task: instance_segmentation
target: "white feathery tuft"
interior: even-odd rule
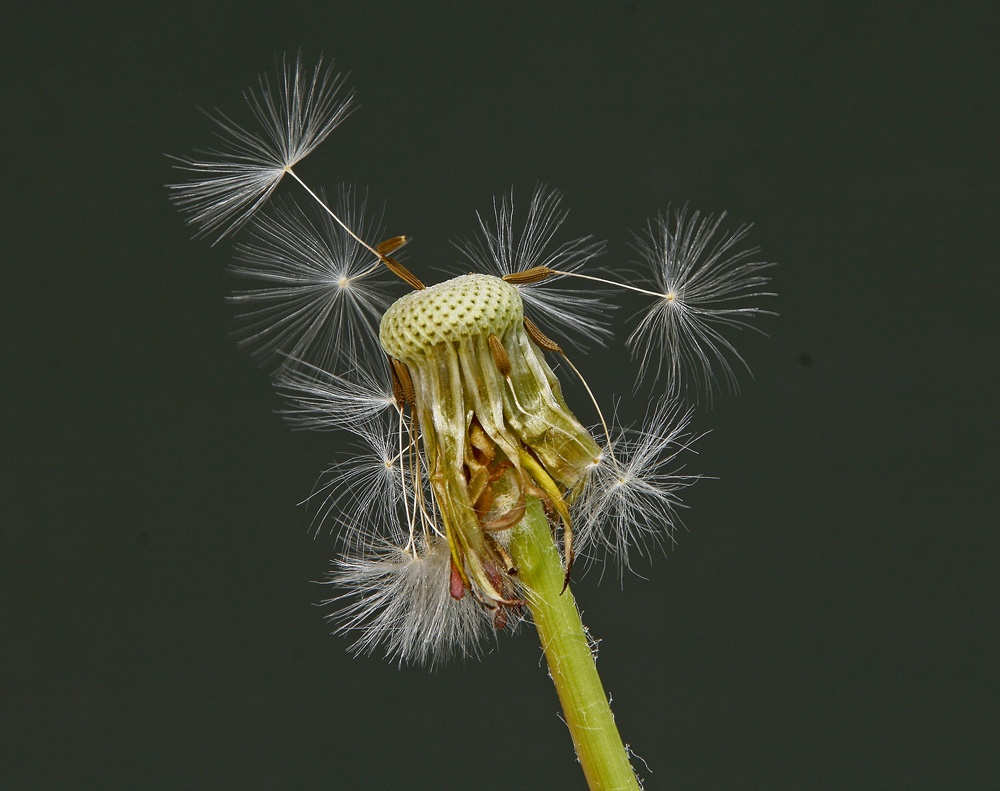
[[[502,277],[542,265],[566,273],[579,271],[606,249],[604,243],[587,236],[564,242],[551,249],[553,238],[569,213],[562,206],[562,193],[539,184],[534,191],[523,227],[519,233],[515,228],[513,191],[494,202],[494,217],[488,218],[477,212],[479,231],[476,237],[452,242],[469,262],[480,271]],[[615,307],[604,302],[599,291],[560,288],[553,285],[561,276],[555,275],[537,283],[516,285],[529,317],[544,330],[562,335],[567,330],[578,333],[589,341],[603,342],[611,337],[609,313]]]
[[[457,601],[450,594],[451,556],[447,540],[432,536],[429,541],[418,541],[416,554],[388,542],[361,554],[347,554],[335,561],[328,581],[347,591],[324,602],[343,607],[329,618],[339,623],[337,632],[358,632],[358,637],[350,649],[356,653],[370,653],[382,647],[387,658],[432,667],[456,654],[475,655],[478,649],[478,641],[489,626],[488,616],[470,594]]]
[[[285,368],[304,363],[329,371],[350,367],[375,368],[384,357],[378,341],[378,326],[396,281],[375,257],[319,207],[310,206],[311,216],[288,196],[257,217],[244,238],[234,246],[236,262],[229,268],[235,274],[264,282],[264,287],[236,292],[232,299],[251,308],[239,316],[246,323],[239,333],[241,344],[250,346],[254,354],[271,363],[279,358]],[[347,224],[375,237],[381,217],[365,219],[366,197],[357,197],[352,187],[340,186],[334,210]]]
[[[348,376],[338,376],[315,366],[296,361],[297,365],[284,367],[275,377],[274,383],[279,392],[283,394],[290,406],[280,412],[294,428],[321,430],[344,429],[352,430],[359,424],[373,420],[396,408],[396,403],[391,387],[387,384],[385,375],[378,377],[364,368],[354,368]]]
[[[241,226],[262,206],[287,171],[314,150],[352,110],[353,92],[340,93],[345,80],[320,58],[311,72],[304,66],[300,54],[291,65],[284,55],[274,85],[267,74],[259,77],[259,90],[248,88],[243,94],[258,127],[255,131],[238,123],[220,111],[206,114],[217,126],[216,133],[220,140],[218,147],[201,151],[190,157],[174,157],[178,169],[188,173],[188,181],[169,185],[173,202],[188,215],[188,222],[199,227],[196,236],[215,235],[215,243]]]
[[[318,502],[313,519],[313,527],[317,534],[325,525],[335,530],[338,525],[342,527],[345,540],[352,547],[370,547],[385,539],[386,530],[399,523],[419,523],[413,511],[415,485],[425,488],[427,480],[412,481],[410,465],[402,463],[401,453],[418,453],[402,427],[398,415],[344,425],[360,439],[361,450],[353,451],[331,466],[320,478],[321,482],[305,502]]]
[[[695,388],[709,400],[719,372],[733,392],[739,388],[729,357],[733,358],[749,370],[746,362],[720,330],[727,328],[760,330],[748,322],[756,316],[773,312],[745,304],[744,300],[776,294],[763,290],[770,279],[759,273],[775,264],[752,260],[760,248],[739,248],[752,226],[742,225],[732,232],[715,237],[726,215],[702,217],[698,210],[689,215],[687,205],[671,214],[670,210],[649,222],[643,235],[636,235],[634,247],[649,270],[653,289],[659,297],[649,308],[627,342],[634,356],[641,356],[639,379],[655,368],[654,379],[665,373],[669,393],[677,393],[684,389],[683,376],[689,371],[695,376]]]
[[[624,567],[629,567],[628,550],[636,547],[641,555],[648,555],[651,547],[673,537],[678,521],[676,509],[683,506],[677,493],[699,479],[699,475],[684,475],[674,463],[676,456],[696,439],[686,433],[693,410],[681,411],[678,402],[665,399],[656,404],[646,416],[639,430],[618,427],[612,440],[612,453],[606,448],[590,472],[587,483],[573,505],[574,541],[582,551],[597,546],[618,557]]]

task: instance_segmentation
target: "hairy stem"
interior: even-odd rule
[[[540,637],[547,661],[578,756],[591,791],[638,791],[639,784],[631,767],[598,673],[575,601],[569,587],[563,592],[564,570],[541,503],[530,497],[524,519],[514,531],[509,549],[518,569],[518,575],[526,590],[527,601]]]

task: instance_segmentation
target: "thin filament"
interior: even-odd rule
[[[604,431],[607,442],[607,449],[616,469],[621,472],[621,468],[614,454],[613,445],[608,427],[599,405],[587,382],[581,373],[563,351],[559,351],[565,361],[577,376],[580,380],[587,392],[595,408]]]
[[[583,274],[575,272],[558,270],[552,270],[553,274],[580,278],[597,282],[637,292],[649,296],[660,298],[668,298],[670,295],[666,293],[655,292],[625,283],[610,280],[590,275]]]
[[[291,167],[286,167],[285,171],[295,179],[318,204],[354,239],[374,255],[381,260],[381,256],[375,249],[362,239],[340,219],[312,189],[303,181],[297,175]]]
[[[400,482],[405,512],[407,516],[408,528],[408,542],[405,549],[411,553],[415,560],[417,556],[414,531],[414,522],[415,510],[411,512],[407,495],[406,474],[406,468],[403,443],[404,413],[402,409],[397,406],[398,416],[398,442],[399,452],[398,457],[400,469]]]

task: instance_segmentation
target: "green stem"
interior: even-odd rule
[[[518,569],[518,577],[528,591],[526,598],[541,640],[548,664],[577,753],[591,791],[638,791],[639,784],[631,767],[600,679],[573,595],[568,587],[563,591],[565,573],[542,506],[538,499],[530,498],[524,519],[513,532],[510,550]]]

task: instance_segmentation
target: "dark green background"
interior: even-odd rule
[[[753,239],[773,261],[779,319],[765,322],[771,338],[739,338],[756,378],[694,419],[704,437],[688,469],[717,477],[692,488],[677,548],[635,567],[646,579],[592,569],[576,586],[587,624],[601,640],[600,665],[624,738],[649,765],[646,788],[989,789],[1000,783],[998,712],[997,196],[998,16],[995,3],[910,4],[722,3],[403,4],[331,3],[113,6],[20,3],[4,12],[3,418],[0,508],[3,573],[0,786],[13,789],[578,789],[584,785],[532,632],[500,636],[481,662],[454,663],[434,674],[349,655],[313,605],[335,541],[308,536],[309,510],[294,507],[338,450],[336,436],[291,433],[272,411],[280,405],[266,378],[233,344],[226,247],[192,241],[161,186],[175,177],[165,156],[206,144],[209,125],[194,107],[237,107],[240,92],[283,51],[327,52],[349,71],[363,108],[297,170],[317,186],[356,181],[386,201],[389,232],[412,234],[408,263],[422,276],[457,257],[448,240],[473,232],[475,212],[513,184],[523,197],[539,179],[563,190],[572,213],[567,232],[609,239],[608,265],[628,262],[627,231],[673,202],[756,222]],[[620,345],[579,360],[605,404],[628,390],[632,370]]]

